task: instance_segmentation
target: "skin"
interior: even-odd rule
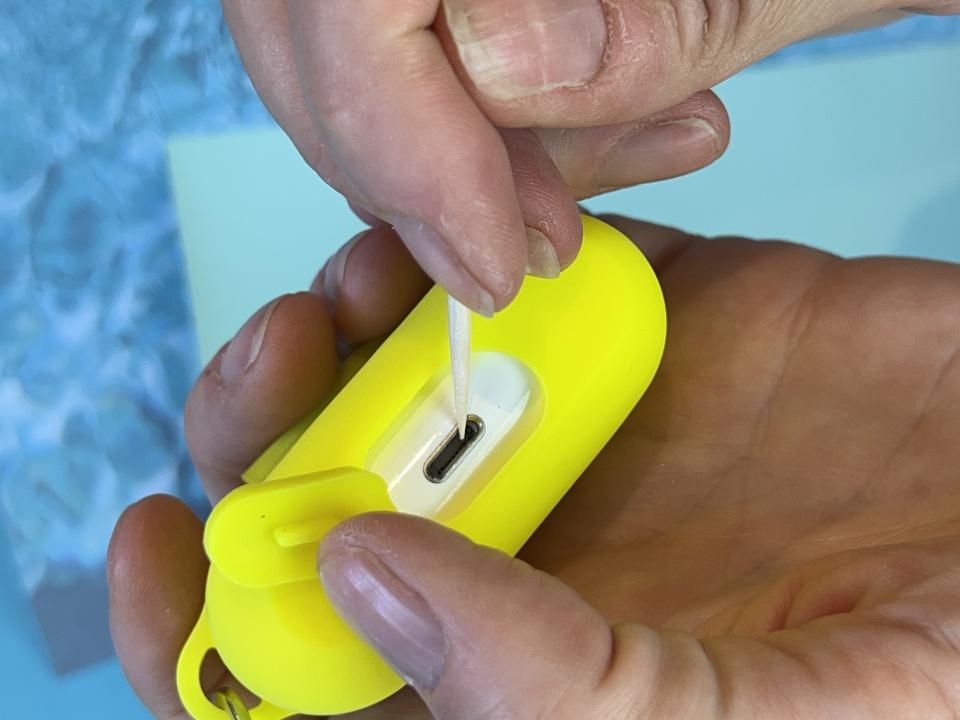
[[[803,246],[732,238],[705,239],[624,218],[612,218],[652,260],[663,286],[672,327],[660,374],[626,423],[522,552],[523,561],[511,560],[418,518],[372,515],[349,521],[331,533],[321,548],[321,568],[346,548],[366,548],[427,602],[446,630],[447,653],[442,676],[351,718],[442,718],[951,718],[960,713],[960,483],[960,447],[955,438],[960,419],[960,266],[893,258],[845,260]],[[404,309],[423,291],[423,276],[409,257],[388,273],[363,256],[351,256],[336,307],[308,292],[287,296],[276,306],[258,360],[237,380],[226,384],[219,373],[223,351],[200,377],[188,403],[189,446],[210,496],[217,499],[269,440],[320,399],[326,383],[307,381],[334,360],[334,335],[356,342],[388,332],[400,314],[393,290],[405,292]],[[111,622],[118,653],[134,689],[158,719],[185,720],[172,680],[176,656],[200,609],[205,568],[199,522],[173,498],[153,497],[132,506],[120,520],[110,547]],[[388,229],[376,228],[358,242],[400,249],[400,242]],[[230,681],[213,668],[209,687]]]
[[[526,272],[552,277],[574,260],[581,239],[574,200],[585,196],[583,188],[615,188],[685,174],[712,162],[726,147],[729,131],[723,106],[708,89],[759,59],[795,41],[838,27],[860,27],[905,11],[948,13],[960,9],[958,0],[907,2],[900,0],[528,0],[291,0],[223,0],[225,14],[248,72],[266,105],[314,170],[359,207],[395,226],[409,249],[429,275],[471,308],[487,315],[509,303]]]

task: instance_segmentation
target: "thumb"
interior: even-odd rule
[[[953,695],[938,682],[944,666],[955,660],[955,649],[924,621],[915,625],[902,603],[884,613],[877,610],[830,614],[793,627],[786,607],[823,591],[814,583],[806,595],[794,577],[755,598],[741,616],[773,617],[751,632],[748,624],[698,640],[692,634],[631,623],[610,626],[597,610],[559,580],[424,519],[396,514],[370,514],[345,521],[323,541],[318,559],[321,577],[329,596],[343,615],[420,694],[437,720],[583,720],[655,720],[745,720],[759,717],[924,718],[947,716]],[[830,592],[827,607],[836,607],[836,592]]]
[[[837,25],[885,9],[907,9],[924,4],[945,13],[956,9],[957,0],[766,0],[755,2],[736,0],[527,0],[445,0],[439,30],[447,55],[486,116],[501,127],[586,127],[633,121],[666,108],[716,84],[745,67],[795,41],[818,34]]]
[[[611,628],[601,614],[564,583],[500,552],[479,546],[462,536],[427,520],[396,514],[373,514],[351,519],[337,528],[323,543],[319,557],[320,574],[328,595],[342,614],[420,694],[436,718],[573,718],[656,717],[665,708],[660,699],[668,675],[670,694],[679,692],[685,711],[673,717],[711,717],[716,698],[708,691],[694,702],[693,682],[713,676],[696,670],[707,663],[695,640],[686,636],[657,635],[640,625]]]

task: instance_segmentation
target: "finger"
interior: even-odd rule
[[[527,233],[527,273],[544,277],[555,277],[573,261],[579,249],[581,237],[579,212],[570,197],[587,198],[606,191],[681,175],[701,168],[717,159],[726,148],[730,135],[729,120],[722,102],[710,91],[689,98],[681,104],[636,123],[594,128],[577,128],[566,130],[502,130],[501,134],[511,160],[516,188]]]
[[[602,718],[714,718],[719,704],[718,684],[710,682],[714,670],[702,647],[690,635],[660,634],[637,624],[611,628],[602,615],[562,582],[502,553],[473,544],[463,536],[424,519],[396,514],[372,514],[354,518],[337,527],[322,543],[317,560],[324,588],[339,611],[420,694],[436,719],[513,717]]]
[[[431,27],[437,11],[437,0],[397,3],[390,0],[331,0],[322,3],[299,2],[289,5],[293,45],[300,81],[310,109],[336,157],[337,164],[350,178],[365,205],[395,226],[420,265],[449,291],[475,310],[488,314],[504,306],[518,290],[525,269],[525,232],[507,153],[497,131],[477,109],[451,69]]]
[[[723,154],[729,141],[730,131],[729,119],[721,100],[710,91],[694,95],[675,106],[635,122],[592,128],[575,128],[563,130],[543,129],[536,131],[546,152],[558,168],[566,184],[578,200],[591,197],[602,192],[675,177],[697,170],[711,163]],[[524,188],[518,181],[518,189]]]
[[[312,284],[311,290],[325,298],[329,312],[333,317],[339,341],[354,347],[389,332],[404,318],[430,287],[432,282],[419,267],[395,232],[389,226],[379,225],[359,234],[336,252],[326,263]]]
[[[311,293],[304,292],[278,298],[259,310],[211,361],[193,387],[186,403],[185,422],[187,446],[208,495],[214,503],[239,484],[241,475],[274,439],[314,409],[333,385],[337,368],[337,359],[333,325],[322,299]]]
[[[527,235],[527,273],[543,277],[554,277],[575,259],[581,237],[579,213],[570,200],[570,189],[580,198],[591,197],[603,191],[672,177],[699,169],[722,155],[729,138],[729,120],[722,103],[711,91],[691,97],[677,106],[640,122],[610,127],[556,131],[505,130],[500,132],[509,154]],[[396,242],[391,248],[387,238],[396,237],[386,229],[380,234],[363,240],[384,256],[383,266],[395,268],[394,272],[402,281],[401,286],[415,274],[408,256]],[[338,254],[337,260],[328,264],[342,269],[343,255]],[[378,286],[366,284],[363,293],[376,292]]]
[[[555,277],[574,260],[580,246],[581,226],[578,209],[571,201],[571,192],[578,198],[587,198],[606,191],[674,177],[702,168],[722,155],[729,140],[729,119],[722,103],[713,92],[703,92],[689,98],[681,104],[636,123],[596,128],[576,128],[568,130],[502,130],[501,135],[509,155],[527,236],[527,274],[543,277]],[[407,273],[405,260],[397,266]],[[363,218],[370,214],[360,209]]]
[[[339,611],[420,694],[437,720],[545,717],[610,719],[741,720],[758,717],[937,717],[945,713],[952,695],[936,682],[943,664],[951,661],[956,649],[937,629],[929,630],[929,614],[919,628],[906,620],[902,601],[887,616],[877,611],[829,613],[799,628],[773,631],[760,639],[730,634],[699,640],[691,634],[630,623],[613,626],[566,584],[496,551],[478,546],[461,535],[419,517],[381,513],[356,517],[340,525],[322,543],[317,560],[324,588]],[[874,692],[893,683],[897,693]],[[777,615],[785,613],[781,597]],[[912,658],[905,671],[903,657]]]
[[[580,242],[580,228],[566,183],[573,187],[578,197],[589,197],[603,190],[672,177],[697,169],[715,159],[725,147],[729,129],[722,106],[712,94],[706,93],[647,121],[606,128],[573,130],[551,137],[539,133],[549,155],[560,171],[561,179],[531,141],[512,140],[503,132],[527,236],[526,269],[529,274],[551,277],[572,261]],[[248,0],[225,0],[225,11],[242,56],[258,92],[305,157],[326,180],[350,197],[351,207],[370,225],[380,224],[370,207],[364,205],[348,179],[340,175],[320,128],[310,117],[295,70],[286,4],[281,2],[255,3]]]
[[[175,671],[179,654],[201,611],[208,564],[202,548],[202,524],[181,502],[169,496],[153,496],[137,503],[126,510],[119,520],[110,543],[107,564],[110,598],[110,629],[120,662],[132,687],[152,714],[161,720],[185,719],[176,687]]]
[[[185,421],[188,447],[209,497],[215,502],[240,483],[240,476],[276,437],[314,410],[332,388],[338,366],[336,334],[348,344],[358,345],[391,331],[422,297],[430,283],[389,228],[380,225],[360,235],[332,258],[313,285],[315,292],[282,296],[257,312],[207,366],[193,388],[186,404]]]
[[[550,158],[536,133],[529,130],[507,130],[500,133],[510,158],[514,181],[526,232],[526,274],[555,279],[575,258],[580,246],[582,229],[578,210],[572,195],[555,163]]]
[[[324,587],[339,611],[421,695],[436,718],[555,717],[546,703],[554,703],[562,689],[584,701],[582,717],[604,717],[586,698],[610,661],[611,631],[604,618],[564,584],[498,552],[476,546],[462,536],[423,519],[395,514],[373,514],[350,519],[332,532],[321,545],[318,563]]]
[[[320,127],[310,116],[296,74],[286,3],[273,0],[264,4],[247,0],[224,0],[225,13],[250,76],[261,97],[308,162],[332,185],[349,196],[351,206],[361,219],[373,226],[383,223],[360,198],[357,191],[336,165]],[[548,262],[558,252],[553,247],[554,237],[564,265],[568,264],[579,243],[580,225],[570,226],[569,218],[575,211],[569,192],[561,183],[550,183],[546,173],[539,177],[536,196],[544,202],[521,202],[528,240],[533,245],[526,265],[532,273],[549,276],[557,270]],[[547,247],[541,244],[545,227],[550,229]],[[543,213],[538,215],[527,212],[531,207]],[[514,162],[513,166],[523,172],[524,165]]]
[[[776,0],[749,4],[734,0],[713,0],[656,2],[649,0],[532,0],[520,3],[513,0],[445,0],[439,31],[448,56],[478,103],[495,124],[510,127],[587,127],[629,122],[671,106],[697,92],[710,88],[739,70],[793,42],[862,15],[899,4],[888,0],[855,0],[839,3],[829,0]]]

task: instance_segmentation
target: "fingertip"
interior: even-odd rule
[[[184,504],[174,496],[163,494],[157,494],[145,497],[135,502],[123,510],[117,520],[108,546],[107,561],[108,570],[118,559],[118,553],[122,552],[124,546],[139,544],[142,536],[152,528],[156,517],[172,517],[176,521],[185,520],[187,524],[194,523],[200,526],[200,522]]]
[[[523,227],[518,212],[516,232],[511,228],[501,227],[478,211],[475,204],[462,204],[458,211],[466,216],[460,218],[459,229],[448,227],[457,224],[450,218],[443,232],[422,221],[404,217],[392,217],[393,225],[419,266],[452,296],[479,314],[489,317],[509,303],[518,291],[524,275],[525,260]],[[483,224],[494,225],[490,233],[484,233]]]
[[[588,128],[540,129],[535,132],[545,154],[556,167],[564,185],[575,198],[581,199],[622,188],[675,177],[701,169],[718,159],[727,148],[730,137],[730,121],[723,104],[714,93],[708,91],[694,94],[681,103],[637,121]]]
[[[361,234],[332,257],[318,275],[311,287],[311,291],[325,298],[335,326],[338,339],[350,346],[357,346],[380,337],[395,328],[432,286],[432,281],[419,266],[392,228],[381,224]]]
[[[177,593],[206,572],[207,563],[202,547],[203,524],[183,502],[172,496],[159,494],[146,497],[128,507],[119,517],[109,543],[107,557],[107,573],[112,609],[136,610],[153,590],[151,579],[164,576],[174,565],[183,582],[175,582],[163,591]]]
[[[707,166],[722,156],[728,148],[731,134],[731,121],[727,110],[722,100],[711,90],[696,93],[680,103],[650,117],[650,122],[686,122],[702,127],[712,141],[712,152],[705,152],[701,164],[692,167],[691,171]]]
[[[574,197],[557,167],[548,155],[537,135],[530,130],[503,130],[501,134],[510,157],[517,194],[526,230],[526,273],[537,277],[554,278],[572,263],[579,251],[582,239],[582,226]]]
[[[335,350],[335,330],[333,321],[323,300],[313,293],[302,291],[284,296],[278,301],[266,332],[261,356],[242,381],[250,391],[263,398],[265,408],[287,415],[290,407],[282,402],[268,403],[269,399],[291,400],[298,392],[318,399],[333,386],[338,366]]]
[[[255,359],[232,381],[227,382],[219,372],[220,362],[228,350],[222,350],[207,367],[193,387],[186,405],[185,422],[188,447],[209,497],[215,501],[240,484],[240,476],[277,437],[316,408],[334,385],[338,368],[334,325],[324,300],[316,294],[305,291],[282,297],[275,301]]]
[[[119,518],[110,542],[107,566],[108,575],[111,635],[125,673],[135,691],[151,711],[158,717],[173,717],[182,711],[176,690],[175,673],[177,658],[202,608],[204,586],[208,564],[202,546],[202,524],[182,502],[170,496],[156,495],[144,499],[129,507]]]

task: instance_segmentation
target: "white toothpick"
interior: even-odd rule
[[[451,296],[448,296],[448,324],[451,358],[451,366],[454,396],[454,413],[456,425],[461,439],[465,437],[469,400],[470,346],[471,320],[471,311]]]

